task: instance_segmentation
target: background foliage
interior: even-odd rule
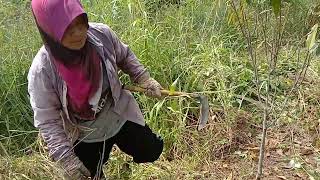
[[[198,114],[198,104],[193,100],[182,98],[166,98],[160,101],[148,98],[141,94],[135,94],[143,111],[148,124],[165,138],[166,145],[165,151],[159,162],[153,165],[137,165],[130,163],[131,171],[122,170],[128,158],[115,148],[106,172],[115,179],[151,179],[218,179],[232,176],[246,178],[253,176],[256,160],[256,151],[248,151],[248,147],[255,147],[259,138],[261,120],[256,107],[257,95],[254,91],[254,69],[248,58],[246,51],[248,47],[244,38],[239,30],[229,2],[222,0],[115,0],[110,1],[82,0],[91,21],[106,23],[113,29],[124,42],[128,44],[151,73],[167,89],[176,81],[176,90],[205,93],[209,98],[211,107],[209,125],[205,131],[198,133],[195,129]],[[34,55],[42,45],[30,11],[30,2],[26,0],[0,0],[1,5],[0,12],[0,158],[0,178],[33,179],[59,179],[59,174],[47,157],[37,137],[37,130],[32,127],[32,111],[28,101],[26,76]],[[275,96],[278,102],[282,102],[293,81],[291,74],[296,71],[296,49],[304,51],[306,36],[312,26],[319,22],[320,3],[309,0],[289,0],[281,2],[281,13],[285,22],[282,41],[283,47],[280,53],[278,77],[272,88],[277,89]],[[320,67],[315,55],[304,84],[290,100],[285,112],[273,127],[270,136],[278,137],[281,132],[289,130],[284,140],[277,144],[277,149],[283,149],[294,146],[289,132],[297,134],[297,138],[306,139],[311,143],[314,151],[319,147],[318,137],[319,101],[319,73]],[[258,0],[239,3],[249,15],[256,11],[273,9],[270,3],[277,1]],[[305,163],[304,170],[296,170],[310,176],[316,176],[317,172],[311,163]],[[288,160],[302,158],[291,148],[292,153],[284,156]],[[268,74],[263,62],[259,68],[262,74]],[[262,62],[264,58],[262,46],[257,52]],[[127,75],[121,76],[122,82],[129,82]],[[262,43],[259,37],[254,38],[256,44]],[[271,20],[269,27],[274,24]],[[252,27],[255,22],[251,21]]]

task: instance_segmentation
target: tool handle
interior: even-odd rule
[[[179,92],[175,91],[171,93],[170,91],[166,90],[160,90],[162,95],[171,96],[189,96],[191,95],[192,97],[192,94],[190,94],[183,92]],[[124,88],[124,89],[128,90],[132,92],[139,92],[143,93],[147,91],[146,89],[136,86],[129,86],[125,85]]]

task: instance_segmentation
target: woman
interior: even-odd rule
[[[157,81],[153,79],[126,45],[122,43],[107,25],[95,23],[88,23],[87,15],[78,0],[32,0],[32,11],[44,44],[35,57],[29,71],[28,78],[28,88],[31,104],[34,111],[34,124],[39,130],[49,149],[49,154],[53,160],[59,162],[65,170],[65,177],[72,179],[92,178],[99,179],[104,177],[100,167],[107,162],[112,145],[116,144],[123,152],[133,157],[133,161],[137,163],[153,162],[158,159],[163,149],[163,140],[151,131],[145,123],[137,103],[129,91],[122,89],[121,83],[117,74],[119,68],[130,76],[131,80],[147,90],[147,95],[161,97],[160,91],[161,87]]]

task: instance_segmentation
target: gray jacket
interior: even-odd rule
[[[30,68],[28,76],[28,90],[30,97],[30,102],[34,112],[34,126],[38,128],[48,147],[50,155],[55,161],[72,152],[72,148],[74,141],[78,138],[79,132],[79,127],[76,121],[68,111],[67,106],[67,87],[65,83],[59,75],[52,60],[51,54],[43,46],[36,55]],[[132,95],[129,91],[122,89],[122,85],[118,76],[118,67],[125,73],[128,74],[133,82],[137,82],[140,77],[150,76],[147,71],[128,47],[128,46],[122,43],[108,26],[100,23],[90,23],[88,34],[88,41],[93,44],[105,64],[113,98],[114,103],[113,110],[123,118],[139,124],[144,125],[144,119],[137,103]]]

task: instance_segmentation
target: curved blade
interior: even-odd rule
[[[200,113],[198,129],[199,130],[203,129],[206,125],[209,117],[209,105],[208,98],[205,96],[200,95],[199,98],[201,106],[200,107]]]

